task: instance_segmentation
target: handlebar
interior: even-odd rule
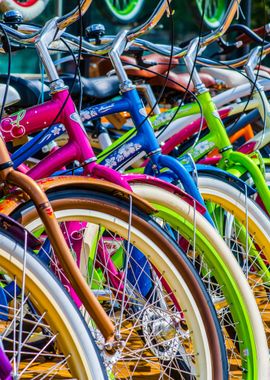
[[[217,55],[228,54],[241,47],[245,44],[249,44],[253,42],[258,43],[256,44],[262,45],[267,44],[268,41],[264,38],[261,38],[261,36],[265,36],[266,34],[270,34],[270,24],[266,24],[265,26],[252,30],[248,26],[241,24],[231,24],[228,29],[228,33],[236,31],[236,32],[243,33],[235,37],[235,42],[229,42],[224,40],[221,36],[218,41],[217,41],[222,50],[213,54],[212,57]]]
[[[270,34],[270,24],[266,24],[266,25],[256,29],[254,31],[244,25],[238,24],[234,24],[229,27],[229,31],[234,31],[236,30],[244,33],[237,37],[238,42],[243,41],[248,41],[247,43],[253,42],[253,41],[261,45],[257,51],[256,55],[265,56],[270,53],[270,45],[269,41],[266,41],[259,36],[257,32],[261,35]],[[222,68],[230,66],[233,68],[237,68],[243,66],[247,63],[250,58],[250,54],[248,54],[235,60],[221,61],[218,63],[210,59],[199,57],[197,58],[197,62],[204,65],[213,67]]]
[[[158,45],[144,40],[138,39],[138,37],[154,27],[158,22],[164,13],[167,6],[167,0],[164,0],[158,5],[150,19],[143,25],[134,30],[128,31],[126,38],[128,43],[133,41],[133,45],[144,50],[150,50],[159,54],[169,56],[171,55],[171,49],[169,49],[164,45]],[[223,22],[219,28],[202,38],[200,42],[201,47],[204,47],[216,40],[226,32],[232,21],[238,9],[241,0],[232,0],[224,17]],[[108,53],[115,38],[114,36],[107,36],[101,38],[101,43],[98,47],[94,45],[94,39],[89,40],[89,42],[83,41],[82,46],[82,52],[87,54],[103,55]],[[173,53],[173,58],[180,58],[186,55],[188,46],[181,48],[174,48]],[[79,39],[75,37],[70,38],[70,34],[68,37],[65,33],[63,37],[76,46],[79,44]]]
[[[221,61],[218,63],[210,59],[199,57],[197,57],[197,62],[203,65],[208,66],[219,68],[228,68],[228,66],[233,67],[231,68],[236,68],[244,66],[247,62],[249,58],[249,54],[248,54],[244,56],[235,60]],[[267,45],[263,47],[260,51],[260,55],[263,56],[268,55],[270,52],[270,43],[267,44]]]
[[[17,31],[7,25],[2,23],[2,27],[4,28],[8,35],[16,41],[25,44],[29,44],[34,43],[39,36],[42,29],[41,28],[28,25],[27,28],[21,30],[19,27]],[[77,21],[80,15],[84,15],[90,6],[93,0],[81,0],[80,5],[80,10],[78,6],[72,11],[67,14],[62,16],[57,19],[56,23],[58,30],[62,30],[69,26],[73,23]]]
[[[67,14],[62,16],[58,18],[57,25],[58,29],[61,30],[65,29],[66,28],[75,22],[79,19],[80,15],[83,16],[86,12],[90,6],[93,0],[81,0],[80,6],[80,10],[78,6],[73,10]]]
[[[167,9],[171,0],[160,0],[160,1],[150,18],[142,25],[127,32],[126,38],[126,42],[131,42],[136,39],[135,45],[143,49],[149,49],[158,53],[169,56],[171,54],[171,50],[161,45],[155,45],[149,42],[141,40],[137,40],[138,37],[155,27]],[[232,0],[224,17],[223,22],[220,27],[201,39],[200,43],[202,48],[216,40],[226,32],[232,21],[237,11],[241,0]],[[20,41],[25,44],[33,43],[40,32],[40,28],[30,27],[26,25],[19,25],[18,31],[11,28],[3,24],[8,34],[17,41]],[[100,42],[104,45],[94,46],[94,40],[90,40],[90,42],[84,41],[82,43],[82,51],[89,54],[102,55],[107,54],[110,50],[115,37],[111,36],[112,37],[102,38]],[[64,16],[57,19],[57,25],[59,29],[62,29],[74,22],[75,22],[78,17],[78,6],[75,10]],[[74,37],[65,33],[61,36],[75,46],[79,46],[80,42],[79,38]],[[187,47],[182,49],[178,48],[174,48],[173,56],[176,58],[184,57],[187,52]],[[82,15],[90,5],[93,0],[81,0]],[[28,34],[34,31],[35,32],[31,35]]]
[[[252,30],[244,25],[235,24],[230,26],[229,30],[238,30],[243,33],[236,38],[239,42],[240,40],[244,43],[248,44],[253,42],[261,44],[265,44],[265,40],[260,37],[263,37],[270,34],[270,23],[267,24],[254,30]]]
[[[162,17],[165,12],[168,8],[168,6],[172,0],[160,0],[154,11],[149,19],[142,25],[134,28],[128,31],[127,35],[127,39],[131,41],[145,33],[155,27]],[[2,24],[9,36],[15,40],[24,44],[30,44],[35,42],[40,33],[42,29],[36,26],[25,24],[19,24],[17,30],[14,29],[5,24]],[[62,30],[76,21],[79,17],[80,12],[77,6],[73,11],[63,16],[56,19],[57,29]],[[89,47],[95,54],[103,54],[108,52],[113,41],[113,39],[110,39],[110,43],[105,45],[100,50],[96,45],[88,44],[85,40],[84,43],[86,49],[86,43],[89,51]],[[81,0],[81,15],[83,15],[89,7],[93,0]],[[79,39],[68,34],[63,36],[75,44],[79,45]],[[240,0],[233,0],[238,1]]]
[[[167,9],[171,0],[160,0],[151,17],[142,25],[131,30],[126,33],[126,42],[133,42],[133,46],[145,50],[149,50],[162,55],[171,56],[171,48],[165,45],[156,44],[137,38],[151,29],[157,24]],[[205,47],[226,33],[237,11],[241,0],[232,0],[228,8],[220,27],[200,39],[200,47]],[[37,27],[23,24],[19,25],[17,31],[3,24],[8,34],[17,41],[21,42],[25,44],[34,43],[36,38],[39,34],[41,29]],[[109,52],[116,36],[105,36],[101,38],[101,44],[96,46],[93,39],[89,41],[81,41],[82,52],[86,54],[103,55]],[[248,58],[248,54],[240,59],[222,62],[219,64],[209,59],[197,57],[197,61],[204,65],[219,67],[227,67],[227,65],[232,65],[232,67],[238,67],[244,65]],[[57,19],[58,28],[64,28],[74,22],[78,17],[78,6],[76,9],[68,14]],[[80,39],[67,33],[63,33],[62,37],[72,46],[77,49],[80,44]],[[181,48],[175,47],[173,50],[173,58],[181,58],[185,56],[187,52],[188,46]],[[81,0],[82,14],[85,13],[93,0]],[[270,50],[270,44],[264,48],[263,54],[268,54]],[[51,48],[57,49],[54,41]]]

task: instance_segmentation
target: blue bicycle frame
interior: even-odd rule
[[[204,201],[191,175],[179,161],[174,158],[162,154],[152,126],[147,116],[145,108],[135,88],[122,94],[121,98],[84,109],[81,113],[81,117],[83,122],[91,121],[112,114],[122,112],[129,112],[136,128],[136,133],[130,134],[130,138],[118,146],[114,147],[110,147],[102,152],[98,158],[100,163],[113,169],[117,170],[121,170],[130,165],[133,160],[137,158],[139,154],[146,154],[149,158],[149,162],[144,173],[162,177],[168,181],[180,181],[186,192],[204,206]],[[53,138],[51,131],[52,126],[44,137],[44,131],[39,134],[32,140],[18,150],[15,154],[15,164],[17,165],[25,160],[26,155],[30,156],[39,150],[42,144],[46,146]],[[212,225],[214,224],[210,215],[206,210],[205,216]],[[167,169],[166,176],[162,175],[162,169]],[[64,130],[60,128],[59,136]]]
[[[130,115],[136,128],[136,134],[132,134],[129,139],[119,146],[109,148],[104,150],[98,158],[100,163],[113,169],[120,170],[130,165],[132,161],[142,153],[146,153],[149,158],[149,162],[144,173],[159,176],[160,176],[163,169],[169,169],[170,173],[166,170],[166,176],[168,180],[171,174],[171,180],[177,180],[181,182],[186,192],[203,205],[204,201],[193,179],[183,165],[177,160],[171,157],[162,154],[152,126],[147,117],[146,111],[136,89],[131,90],[123,93],[121,99],[84,109],[81,113],[81,117],[83,122],[96,119],[110,114],[122,112],[129,112]],[[212,219],[207,211],[204,216],[213,224]],[[104,159],[101,158],[106,155]]]

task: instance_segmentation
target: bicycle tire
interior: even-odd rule
[[[143,252],[147,252],[147,256],[156,270],[166,276],[166,283],[173,288],[179,287],[174,296],[182,301],[185,294],[189,293],[188,289],[194,289],[187,298],[185,306],[183,310],[189,310],[188,315],[192,319],[186,323],[194,324],[192,330],[196,336],[195,341],[200,353],[206,350],[205,354],[200,354],[196,357],[202,362],[197,363],[196,375],[179,375],[175,369],[171,378],[175,379],[186,378],[196,378],[198,374],[204,378],[227,378],[227,368],[226,351],[223,345],[223,338],[214,308],[198,275],[186,257],[154,221],[149,217],[133,209],[132,215],[131,235],[132,244]],[[78,220],[82,217],[89,222],[94,223],[100,222],[113,233],[117,232],[120,236],[127,235],[129,216],[129,204],[106,194],[102,194],[89,190],[76,188],[71,190],[56,191],[47,193],[59,220]],[[19,219],[31,230],[38,230],[41,226],[40,222],[30,203],[24,205],[15,212],[14,216]],[[196,321],[202,314],[202,320],[211,319],[207,322],[206,337],[202,338],[204,329],[200,323],[196,328]],[[217,354],[221,360],[217,367]],[[192,312],[198,305],[200,307],[196,312]],[[197,288],[199,283],[200,290],[197,296]],[[164,378],[163,373],[159,373],[160,378]],[[122,231],[124,222],[126,230]],[[191,299],[193,306],[188,305]],[[205,360],[206,356],[208,361],[207,366]],[[211,337],[208,335],[212,329]],[[213,345],[217,346],[213,351]],[[197,302],[200,297],[201,301]]]
[[[46,370],[50,379],[52,375],[52,366],[57,366],[57,362],[52,361],[51,365],[44,369],[44,365],[43,360],[51,356],[56,356],[57,349],[61,348],[67,357],[70,356],[68,360],[70,369],[58,373],[59,376],[70,376],[80,379],[108,379],[97,349],[88,328],[76,307],[60,283],[45,266],[41,264],[34,254],[29,251],[25,251],[6,231],[1,230],[0,249],[1,283],[2,289],[4,289],[3,273],[7,274],[11,280],[15,277],[18,286],[23,275],[23,268],[26,268],[26,274],[25,289],[28,293],[30,299],[31,307],[36,307],[39,313],[37,316],[45,314],[45,318],[40,318],[41,326],[47,324],[46,330],[52,328],[52,334],[58,334],[54,343],[56,350],[51,353],[46,353],[46,345],[36,353],[37,348],[33,347],[33,352],[27,352],[27,355],[31,355],[31,362],[34,354],[38,358],[41,353],[41,360],[36,363],[33,362],[34,366],[30,365],[29,370],[25,371],[30,360],[22,362],[22,369],[18,368],[20,378],[27,378],[37,376],[47,379]],[[9,343],[8,329],[12,324],[12,309],[19,310],[19,303],[15,293],[12,299],[13,306],[8,307],[8,318],[3,312],[7,305],[1,304],[1,333],[3,337],[2,342],[4,346]],[[36,330],[41,328],[35,318],[30,322],[31,311],[22,310],[28,318],[23,321],[23,326],[28,322],[32,328],[34,320],[36,324]],[[31,334],[38,336],[41,333],[31,331],[27,340],[23,341],[22,347],[25,351],[29,350]],[[8,354],[11,360],[15,358],[18,352],[9,350]],[[3,326],[3,318],[6,324],[11,319],[10,324]],[[23,308],[26,309],[26,301]],[[45,333],[50,337],[49,332]],[[57,375],[56,370],[53,374]]]
[[[235,258],[223,240],[201,214],[195,213],[188,203],[180,199],[174,194],[152,185],[138,182],[131,183],[134,192],[152,204],[159,212],[166,221],[178,231],[189,241],[191,241],[194,233],[194,220],[196,228],[196,254],[203,257],[210,271],[215,271],[215,276],[220,287],[233,292],[235,287],[230,281],[239,281],[238,285],[238,289],[240,289],[242,300],[247,306],[249,318],[251,316],[255,308],[257,316],[254,320],[252,330],[254,333],[255,331],[258,319],[260,319],[256,305],[248,305],[250,300],[254,301],[254,297],[251,296],[248,284],[242,285],[243,275],[241,268],[237,264]],[[259,377],[263,376],[265,369],[265,365],[268,362],[266,341],[259,334],[255,339],[257,348],[260,352],[257,358],[257,362],[263,363]],[[229,365],[236,370],[235,360],[237,356],[232,347],[232,352],[228,354],[229,360]],[[237,323],[242,324],[241,319],[243,312],[237,307],[234,316]],[[241,304],[236,300],[232,300],[234,296],[231,295],[227,297],[229,305],[233,306]],[[247,368],[243,368],[242,376],[249,376]],[[238,332],[238,336],[240,340],[246,341],[245,337]],[[233,276],[226,282],[228,272]],[[246,360],[244,352],[242,361]],[[207,283],[208,279],[206,277],[205,282],[207,288]],[[226,347],[232,346],[227,342]],[[211,289],[209,293],[214,295]],[[230,364],[230,358],[234,358]],[[264,348],[260,345],[264,343]],[[249,366],[253,367],[252,362]],[[195,260],[194,264],[198,264]],[[235,317],[237,313],[239,317]],[[197,271],[199,266],[197,265]]]
[[[247,226],[250,238],[252,242],[252,248],[258,250],[249,257],[254,261],[254,266],[248,266],[245,270],[251,270],[250,278],[252,278],[252,269],[258,267],[257,271],[254,269],[254,276],[261,271],[262,278],[253,282],[253,286],[259,287],[259,283],[263,287],[264,292],[257,293],[262,301],[259,307],[261,311],[263,320],[265,324],[265,330],[267,334],[268,347],[270,347],[270,335],[267,320],[270,314],[270,310],[268,306],[268,298],[269,276],[270,268],[269,264],[270,260],[270,245],[269,222],[268,216],[264,212],[252,199],[247,198],[246,194],[231,184],[204,174],[199,174],[199,187],[203,197],[206,201],[217,204],[230,215],[234,216],[243,226]],[[250,275],[246,272],[247,277]]]

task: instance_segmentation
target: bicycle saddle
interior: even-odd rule
[[[17,91],[18,95],[16,102],[18,107],[27,108],[36,105],[40,102],[42,89],[43,87],[45,101],[50,99],[50,90],[46,81],[42,88],[42,83],[38,80],[31,80],[12,75],[10,78],[10,85]],[[109,78],[105,77],[93,78],[89,78],[81,77],[83,93],[83,96],[91,98],[91,103],[94,103],[103,100],[109,99],[114,96],[118,95],[119,91],[119,82],[116,76],[113,76]],[[74,78],[74,74],[66,74],[61,77],[67,86],[71,89]],[[75,97],[79,96],[80,92],[80,84],[79,79],[77,77],[71,94]],[[7,75],[0,75],[0,83],[6,83]]]
[[[171,71],[169,74],[168,79],[166,84],[166,88],[169,89],[181,92],[185,92],[186,88],[193,92],[195,90],[192,82],[192,80],[188,88],[188,82],[189,82],[191,76],[187,73],[176,73]],[[215,79],[210,74],[204,73],[200,73],[200,78],[207,88],[208,87],[214,86],[216,83]],[[162,87],[165,83],[166,79],[158,76],[155,76],[155,77],[149,80],[148,83],[153,86],[157,86]]]
[[[41,98],[42,84],[39,80],[31,80],[22,78],[17,76],[11,75],[10,78],[10,84],[17,92],[19,96],[19,99],[17,99],[16,106],[23,108],[30,107],[36,105],[40,102]],[[44,86],[44,99],[49,101],[49,94],[50,90],[45,84]],[[0,75],[0,83],[6,83],[7,79],[7,75]]]
[[[126,56],[122,56],[121,59],[123,63],[126,67],[126,71],[129,77],[139,77],[143,79],[147,79],[155,77],[158,74],[163,74],[168,71],[170,59],[167,57],[156,54],[151,54],[142,57],[140,62],[134,57]],[[112,66],[110,61],[105,59],[101,59],[98,63],[98,67],[100,75],[106,75],[111,69],[112,71]],[[172,59],[171,64],[171,68],[175,67],[178,63],[178,59]],[[141,66],[145,66],[145,69],[140,68],[136,67],[137,64]]]
[[[200,70],[201,74],[202,73],[211,75],[217,80],[224,82],[226,87],[228,88],[232,88],[243,84],[250,83],[250,81],[243,75],[239,72],[234,70],[218,68],[206,67],[205,67]],[[266,78],[270,78],[270,74],[263,70],[260,70],[258,79]],[[255,75],[256,73],[258,71],[255,71]]]
[[[5,105],[5,106],[9,106],[16,103],[20,100],[20,96],[18,92],[11,86],[9,86],[6,100]],[[2,106],[5,92],[6,88],[6,85],[4,84],[0,84],[0,107]]]
[[[81,77],[82,88],[83,92],[83,96],[90,98],[92,104],[97,101],[109,99],[119,94],[119,82],[117,76],[112,76],[110,77],[101,77],[91,78]],[[60,77],[64,80],[66,85],[68,85],[71,91],[74,78],[74,74],[65,74]],[[76,80],[72,90],[71,94],[75,97],[79,96],[80,92],[80,82],[78,77]]]

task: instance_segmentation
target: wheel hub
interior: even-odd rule
[[[179,351],[181,346],[181,342],[187,334],[187,332],[181,329],[180,325],[181,319],[180,315],[175,314],[172,316],[166,311],[149,308],[143,313],[142,321],[143,331],[144,337],[150,350],[159,358],[162,360],[172,360],[176,356]]]

